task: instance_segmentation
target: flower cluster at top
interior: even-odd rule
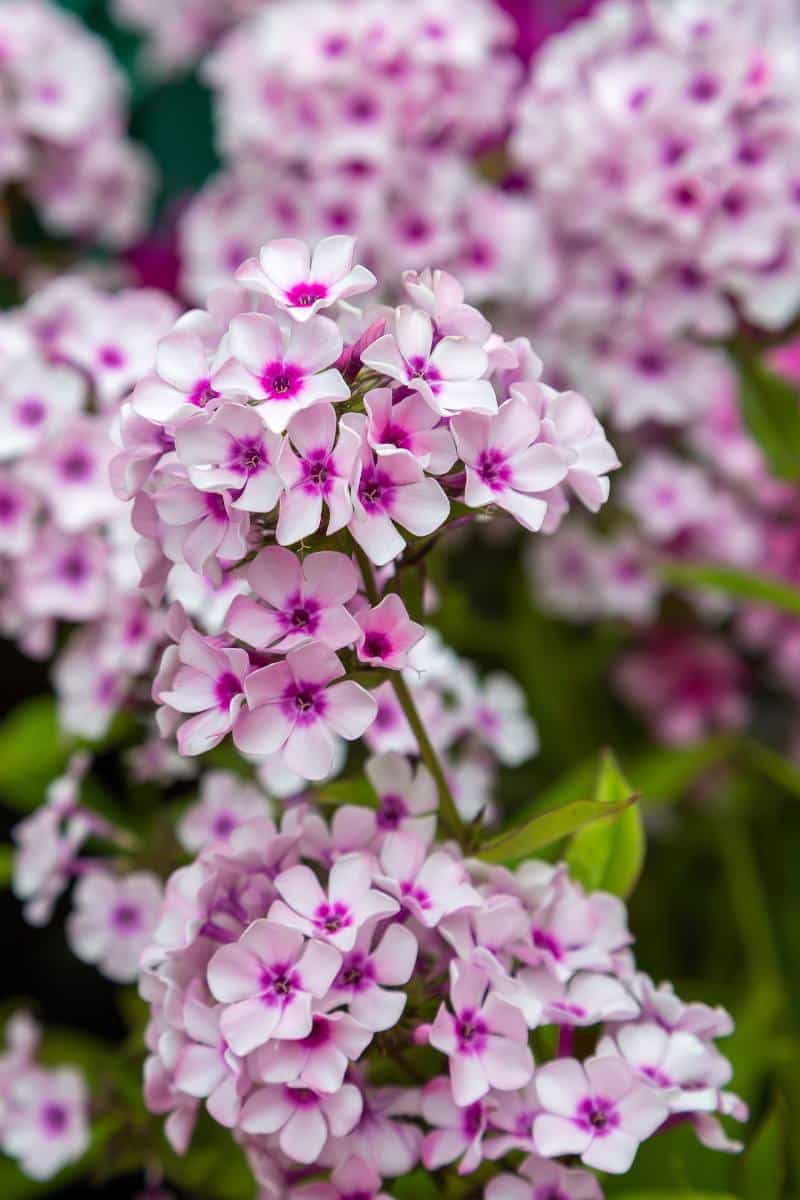
[[[25,1174],[36,1181],[49,1178],[67,1164],[80,1158],[89,1146],[89,1096],[83,1076],[76,1068],[65,1066],[47,1068],[36,1062],[35,1057],[41,1032],[29,1014],[19,1011],[7,1022],[5,1032],[7,1045],[4,1053],[0,1053],[0,1151],[16,1159]]]
[[[420,813],[420,777],[406,767],[374,773],[380,808],[341,806],[330,824],[309,804],[290,805],[278,824],[263,816],[245,820],[221,840],[212,835],[193,863],[174,872],[167,884],[160,922],[142,961],[141,992],[151,1005],[144,1093],[151,1111],[167,1114],[166,1133],[178,1152],[187,1151],[201,1104],[242,1143],[266,1195],[378,1195],[384,1179],[406,1174],[420,1161],[430,1171],[452,1164],[462,1176],[493,1163],[488,1200],[515,1200],[542,1186],[573,1200],[594,1200],[602,1195],[593,1175],[560,1162],[577,1155],[585,1166],[616,1174],[629,1170],[641,1142],[681,1121],[691,1124],[706,1146],[738,1150],[725,1134],[716,1114],[745,1118],[745,1105],[726,1089],[731,1067],[713,1043],[733,1029],[725,1011],[682,1002],[668,985],[656,986],[635,968],[624,903],[606,892],[585,893],[562,866],[529,860],[515,872],[464,859],[454,843],[434,843],[435,812]],[[505,1157],[513,1151],[526,1155],[520,1178]],[[329,1182],[304,1182],[322,1168],[331,1172]]]
[[[13,0],[0,6],[0,186],[19,185],[49,231],[119,247],[131,243],[145,225],[153,177],[149,156],[125,136],[125,83],[104,42],[89,33],[83,23],[46,0]]]
[[[0,564],[3,582],[0,621],[4,634],[16,637],[25,651],[38,658],[53,653],[59,623],[82,626],[63,649],[56,670],[65,726],[90,737],[101,735],[127,689],[127,681],[149,662],[161,622],[137,593],[138,573],[127,506],[114,496],[107,476],[115,448],[111,435],[122,398],[151,363],[158,338],[167,332],[176,316],[175,304],[161,292],[129,289],[111,296],[78,277],[65,276],[42,287],[23,307],[4,313],[0,325]]]
[[[605,502],[616,457],[588,403],[576,393],[558,393],[539,381],[540,365],[525,338],[505,343],[478,311],[465,304],[458,281],[443,272],[406,273],[407,304],[363,314],[349,302],[373,288],[374,276],[353,261],[354,239],[334,235],[312,251],[295,239],[271,242],[236,272],[240,285],[212,293],[208,309],[186,313],[158,346],[155,372],[140,381],[122,411],[121,437],[125,448],[111,468],[118,495],[134,497],[133,522],[141,537],[142,586],[151,598],[160,598],[176,563],[223,587],[233,577],[241,590],[224,617],[224,636],[203,637],[176,611],[169,630],[177,644],[167,650],[152,694],[161,705],[161,732],[172,730],[185,713],[177,738],[183,754],[201,754],[232,730],[238,749],[261,758],[282,750],[284,765],[307,780],[324,777],[334,764],[334,735],[350,740],[363,736],[379,715],[379,703],[347,669],[364,667],[374,685],[407,666],[409,652],[425,632],[402,598],[405,580],[448,525],[500,509],[529,531],[555,529],[575,495],[593,511]]]
[[[542,296],[543,265],[534,266],[536,234],[528,205],[477,180],[474,157],[504,135],[521,66],[511,50],[513,26],[492,0],[411,0],[399,6],[390,0],[273,0],[231,32],[203,69],[215,93],[219,149],[227,169],[195,199],[181,225],[185,290],[199,300],[262,242],[281,233],[311,241],[331,234],[356,233],[366,261],[386,283],[403,271],[436,262],[457,274],[473,299],[527,291],[534,299]]]
[[[786,326],[800,305],[800,163],[796,150],[800,115],[800,29],[796,7],[774,0],[756,4],[743,0],[611,0],[543,46],[520,98],[510,145],[513,164],[529,173],[531,201],[555,251],[558,288],[536,314],[537,338],[550,364],[575,386],[591,385],[593,398],[610,408],[617,424],[628,429],[650,419],[675,425],[703,416],[725,362],[698,342],[725,339],[742,320],[772,330]]]

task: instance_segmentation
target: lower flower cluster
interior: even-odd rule
[[[667,983],[657,986],[635,966],[624,903],[610,893],[586,893],[562,865],[528,860],[514,872],[466,858],[453,843],[435,844],[430,822],[390,830],[368,810],[346,804],[336,813],[340,836],[311,805],[290,804],[278,824],[265,815],[242,821],[224,841],[215,838],[167,882],[161,918],[143,960],[140,989],[150,1006],[145,1094],[151,1111],[166,1114],[166,1133],[176,1151],[186,1152],[201,1105],[242,1144],[266,1194],[379,1195],[383,1180],[407,1173],[420,1161],[430,1171],[452,1163],[463,1176],[485,1161],[498,1166],[487,1187],[488,1200],[516,1200],[524,1181],[501,1171],[507,1154],[522,1151],[524,1178],[576,1200],[600,1195],[593,1176],[560,1164],[569,1155],[603,1172],[625,1173],[643,1141],[678,1122],[691,1123],[704,1144],[729,1151],[739,1147],[724,1134],[718,1113],[745,1119],[745,1105],[725,1089],[732,1069],[714,1043],[733,1029],[725,1011],[682,1002]],[[342,821],[351,823],[350,846],[341,837]],[[332,1172],[324,1184],[316,1178],[321,1168]]]

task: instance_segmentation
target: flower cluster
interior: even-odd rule
[[[733,1027],[724,1011],[681,1002],[668,985],[656,986],[635,968],[624,904],[608,893],[585,893],[562,866],[529,861],[515,873],[465,860],[453,845],[433,843],[435,816],[416,815],[397,769],[397,792],[377,810],[343,805],[330,825],[305,802],[288,807],[278,825],[264,815],[243,822],[222,840],[213,836],[191,865],[178,869],[168,881],[161,920],[143,960],[142,993],[151,1005],[145,1078],[147,1103],[154,1112],[167,1114],[166,1131],[175,1149],[186,1152],[201,1104],[241,1141],[263,1186],[280,1187],[302,1167],[328,1168],[336,1194],[378,1194],[382,1179],[406,1173],[420,1160],[430,1171],[452,1163],[464,1175],[519,1150],[527,1156],[523,1174],[535,1185],[559,1181],[561,1196],[599,1196],[594,1177],[562,1167],[557,1160],[577,1154],[586,1166],[613,1173],[627,1172],[641,1142],[678,1122],[689,1122],[706,1145],[733,1151],[715,1114],[746,1116],[743,1104],[725,1090],[731,1067],[713,1044]],[[517,1181],[500,1172],[489,1185],[490,1200],[518,1193]]]
[[[44,1180],[57,1173],[63,1166],[80,1158],[89,1146],[88,1095],[83,1075],[73,1067],[46,1068],[34,1061],[41,1033],[32,1018],[25,1012],[18,1012],[6,1023],[6,1051],[0,1055],[0,1149],[17,1160],[23,1172],[34,1180]]]
[[[117,982],[133,982],[138,976],[139,958],[155,927],[162,899],[161,883],[151,871],[118,871],[104,858],[88,853],[91,842],[120,850],[131,849],[130,836],[81,802],[81,787],[90,764],[85,754],[74,755],[66,773],[49,785],[44,803],[11,830],[16,846],[13,864],[13,890],[24,905],[25,918],[35,926],[47,924],[60,897],[73,881],[72,910],[67,922],[67,940],[77,957],[98,967],[102,974]]]
[[[389,0],[274,0],[232,31],[203,69],[216,95],[219,148],[227,169],[194,202],[181,227],[185,289],[200,300],[261,242],[280,234],[314,240],[331,234],[356,233],[370,267],[384,280],[435,261],[457,273],[473,299],[527,290],[538,299],[543,291],[542,267],[529,271],[537,236],[525,203],[478,180],[476,156],[504,134],[520,67],[511,50],[512,24],[492,0],[411,0],[400,9]],[[516,254],[523,235],[529,248],[528,261]]]
[[[149,290],[129,290],[109,295],[80,278],[66,276],[42,287],[25,306],[4,314],[0,332],[0,557],[3,579],[0,624],[29,654],[43,658],[52,652],[59,623],[80,626],[59,657],[55,672],[64,727],[90,737],[101,735],[126,694],[130,680],[147,665],[160,636],[161,622],[137,594],[137,567],[127,505],[114,497],[107,474],[116,449],[111,436],[121,401],[152,360],[157,340],[172,326],[176,309],[170,298]]]
[[[515,163],[530,173],[531,203],[557,249],[559,291],[539,312],[537,336],[548,349],[548,361],[578,387],[590,379],[594,398],[610,407],[619,426],[629,428],[650,419],[674,425],[702,415],[722,362],[696,339],[716,340],[732,334],[740,318],[770,329],[782,329],[799,307],[800,206],[795,135],[799,116],[797,12],[789,5],[732,0],[666,4],[658,0],[612,0],[543,46],[519,102],[511,149]]]
[[[125,137],[125,84],[104,42],[90,34],[80,21],[44,0],[11,0],[0,8],[0,185],[20,185],[48,229],[55,233],[91,239],[116,247],[128,245],[144,228],[154,173],[148,155]]]

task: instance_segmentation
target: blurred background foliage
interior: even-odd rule
[[[522,538],[485,540],[479,533],[430,557],[430,574],[442,600],[434,622],[449,643],[484,668],[504,667],[522,684],[541,734],[541,752],[529,765],[505,774],[501,802],[510,826],[558,805],[590,797],[602,749],[612,746],[633,789],[640,794],[647,840],[645,869],[629,903],[641,967],[657,979],[672,978],[681,996],[724,1004],[736,1018],[737,1032],[723,1047],[735,1066],[734,1087],[752,1107],[744,1157],[732,1158],[705,1150],[688,1128],[678,1128],[646,1144],[628,1176],[605,1180],[606,1196],[640,1200],[775,1200],[800,1194],[800,769],[736,736],[715,738],[688,750],[667,751],[649,742],[645,732],[614,698],[607,676],[625,633],[615,625],[567,626],[533,609],[521,567]],[[81,1063],[91,1077],[110,1065],[141,1117],[141,1131],[99,1129],[91,1152],[98,1190],[64,1175],[44,1185],[25,1180],[8,1162],[0,1161],[0,1200],[26,1200],[38,1197],[134,1196],[140,1187],[148,1140],[161,1135],[140,1104],[138,1067],[126,1049],[142,1025],[142,1010],[133,991],[122,994],[68,951],[58,919],[42,931],[24,926],[16,902],[5,889],[0,897],[5,950],[4,993],[9,1009],[23,997],[55,1029],[96,1031],[97,1039],[76,1033],[50,1033],[48,1047],[54,1058]],[[162,217],[216,169],[210,95],[193,73],[158,83],[142,69],[137,38],[113,25],[103,0],[63,0],[63,4],[107,40],[131,81],[133,134],[155,155],[162,181],[155,214]],[[70,749],[58,740],[45,669],[1,645],[4,720],[0,726],[0,779],[4,832],[43,796],[45,785],[62,768]],[[207,1200],[246,1200],[254,1188],[231,1140],[208,1127],[184,1164],[175,1159],[169,1175],[178,1195]],[[129,732],[122,723],[101,750],[97,806],[108,810],[127,806],[120,755]],[[136,794],[138,819],[156,824],[162,796]],[[418,1176],[391,1189],[399,1199],[433,1192],[431,1184]],[[11,857],[0,857],[0,880],[7,886]]]

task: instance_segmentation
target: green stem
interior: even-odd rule
[[[391,682],[398,701],[417,742],[421,758],[430,772],[436,784],[439,800],[439,814],[449,833],[457,839],[462,846],[466,846],[469,840],[468,831],[459,814],[441,761],[428,735],[408,687],[400,671],[392,671]],[[372,605],[378,605],[380,597],[371,562],[361,547],[354,540],[353,547],[363,578],[367,597]]]

